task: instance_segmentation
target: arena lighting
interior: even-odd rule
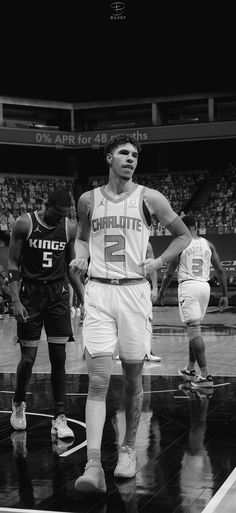
[[[126,127],[132,126],[136,126],[135,122],[129,122],[125,123],[117,123],[115,124],[113,123],[109,125],[108,126],[116,128],[119,127],[123,127],[128,126]]]
[[[44,124],[33,123],[31,126],[34,128],[41,129],[46,129],[44,128],[55,130],[59,130],[59,126],[48,125]]]
[[[123,128],[128,127],[126,128],[132,127],[136,127],[136,123],[134,122],[128,122],[124,123],[120,122],[122,123],[103,123],[101,129],[99,124],[98,130],[109,130],[119,128]]]

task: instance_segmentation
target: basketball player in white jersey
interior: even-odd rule
[[[145,276],[163,266],[163,262],[167,262],[181,252],[190,243],[190,233],[177,214],[173,211],[167,199],[159,191],[135,184],[132,178],[137,165],[140,147],[133,137],[124,136],[112,139],[105,149],[105,156],[109,169],[109,179],[106,185],[83,193],[79,199],[78,206],[79,225],[75,245],[76,259],[71,262],[71,268],[80,275],[88,272],[88,281],[85,287],[85,318],[83,328],[83,341],[89,378],[88,398],[86,404],[87,464],[83,475],[78,478],[75,483],[76,490],[87,493],[107,491],[103,469],[101,465],[101,445],[106,414],[106,397],[111,374],[114,349],[117,344],[122,366],[126,401],[126,427],[124,440],[120,448],[118,462],[114,472],[116,477],[130,478],[135,476],[136,468],[135,440],[141,412],[143,395],[142,384],[142,372],[145,355],[150,355],[152,324],[152,305],[150,295],[150,286]],[[174,238],[166,250],[156,259],[146,257],[151,219],[154,214],[169,230]]]
[[[227,282],[225,274],[221,264],[220,258],[213,244],[203,237],[199,237],[196,231],[196,225],[195,218],[189,215],[182,218],[182,220],[189,229],[191,234],[192,239],[188,247],[185,248],[180,255],[169,262],[166,273],[162,281],[159,293],[159,299],[162,299],[165,290],[171,281],[177,268],[179,312],[182,322],[186,324],[189,338],[189,361],[187,365],[184,369],[179,370],[179,374],[183,376],[186,381],[190,381],[193,388],[212,387],[213,383],[212,377],[209,373],[206,360],[205,349],[205,345],[201,333],[201,322],[204,318],[209,301],[210,295],[210,286],[208,282],[210,278],[210,269],[213,264],[222,290],[222,296],[219,302],[220,311],[228,307],[227,288]],[[196,361],[200,369],[200,373],[197,377],[195,367]]]

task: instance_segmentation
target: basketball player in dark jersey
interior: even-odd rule
[[[21,358],[17,368],[15,393],[12,402],[12,413],[10,421],[15,430],[26,430],[25,402],[26,388],[31,376],[43,325],[47,336],[51,371],[51,381],[55,405],[55,415],[52,421],[51,434],[59,438],[74,437],[73,431],[68,427],[64,408],[65,378],[66,342],[73,337],[71,322],[69,302],[69,289],[68,278],[76,293],[81,294],[80,282],[68,266],[74,255],[74,243],[76,232],[76,225],[69,220],[68,216],[71,206],[71,199],[69,193],[64,189],[57,189],[50,193],[47,202],[42,210],[24,214],[17,219],[13,227],[9,247],[8,276],[13,305],[13,310],[17,323],[17,334],[21,350]]]

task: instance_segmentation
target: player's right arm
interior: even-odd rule
[[[82,275],[87,271],[89,254],[89,241],[91,226],[90,218],[91,204],[91,193],[92,192],[88,191],[80,196],[78,203],[78,218],[79,220],[77,232],[75,240],[75,244],[74,248],[76,257],[72,260],[70,264],[70,268],[77,274]]]
[[[223,269],[219,255],[215,247],[212,243],[208,241],[208,243],[212,251],[211,262],[215,270],[221,287],[222,293],[222,295],[220,299],[219,304],[220,311],[222,311],[226,308],[228,307],[227,286],[227,280],[226,275]]]
[[[21,259],[22,259],[24,244],[29,232],[30,228],[30,222],[29,218],[26,214],[19,217],[16,221],[13,227],[10,239],[9,247],[8,262],[8,273],[9,287],[12,301],[13,305],[13,312],[16,319],[22,322],[26,322],[28,318],[28,314],[27,311],[20,301],[19,293],[20,271]]]

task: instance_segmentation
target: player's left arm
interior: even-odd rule
[[[155,303],[157,299],[158,291],[158,279],[157,272],[156,270],[152,270],[154,271],[150,272],[150,277],[152,285],[151,298],[153,303]],[[150,240],[148,243],[146,255],[146,259],[150,258],[154,259],[155,258],[152,246],[150,242]]]
[[[220,299],[219,304],[220,311],[222,311],[226,308],[228,307],[227,286],[227,280],[226,275],[223,269],[219,255],[215,247],[212,243],[208,241],[208,243],[212,252],[211,261],[212,264],[215,270],[221,287],[222,293],[222,295]]]
[[[168,264],[166,271],[162,280],[160,289],[158,297],[159,300],[162,300],[165,291],[171,282],[174,276],[179,261],[179,257],[175,257],[175,258],[171,260]]]
[[[66,246],[65,258],[66,258],[67,273],[69,281],[78,297],[79,297],[82,304],[84,303],[84,288],[83,284],[79,275],[73,272],[69,265],[71,261],[75,258],[75,250],[74,246],[77,230],[77,224],[69,221],[68,226],[68,242]]]
[[[76,273],[82,276],[87,272],[89,257],[89,242],[91,227],[91,222],[90,217],[92,205],[92,190],[87,191],[81,195],[78,201],[77,211],[79,222],[78,221],[77,231],[76,235],[74,248],[76,257],[72,260],[70,264],[70,268]]]
[[[144,200],[151,216],[155,216],[160,222],[160,223],[166,227],[174,238],[164,252],[157,258],[153,260],[147,259],[141,263],[141,267],[146,266],[146,273],[150,273],[154,269],[160,269],[163,265],[179,255],[189,244],[191,240],[190,232],[179,216],[173,210],[167,198],[157,190],[146,188],[144,196]]]

